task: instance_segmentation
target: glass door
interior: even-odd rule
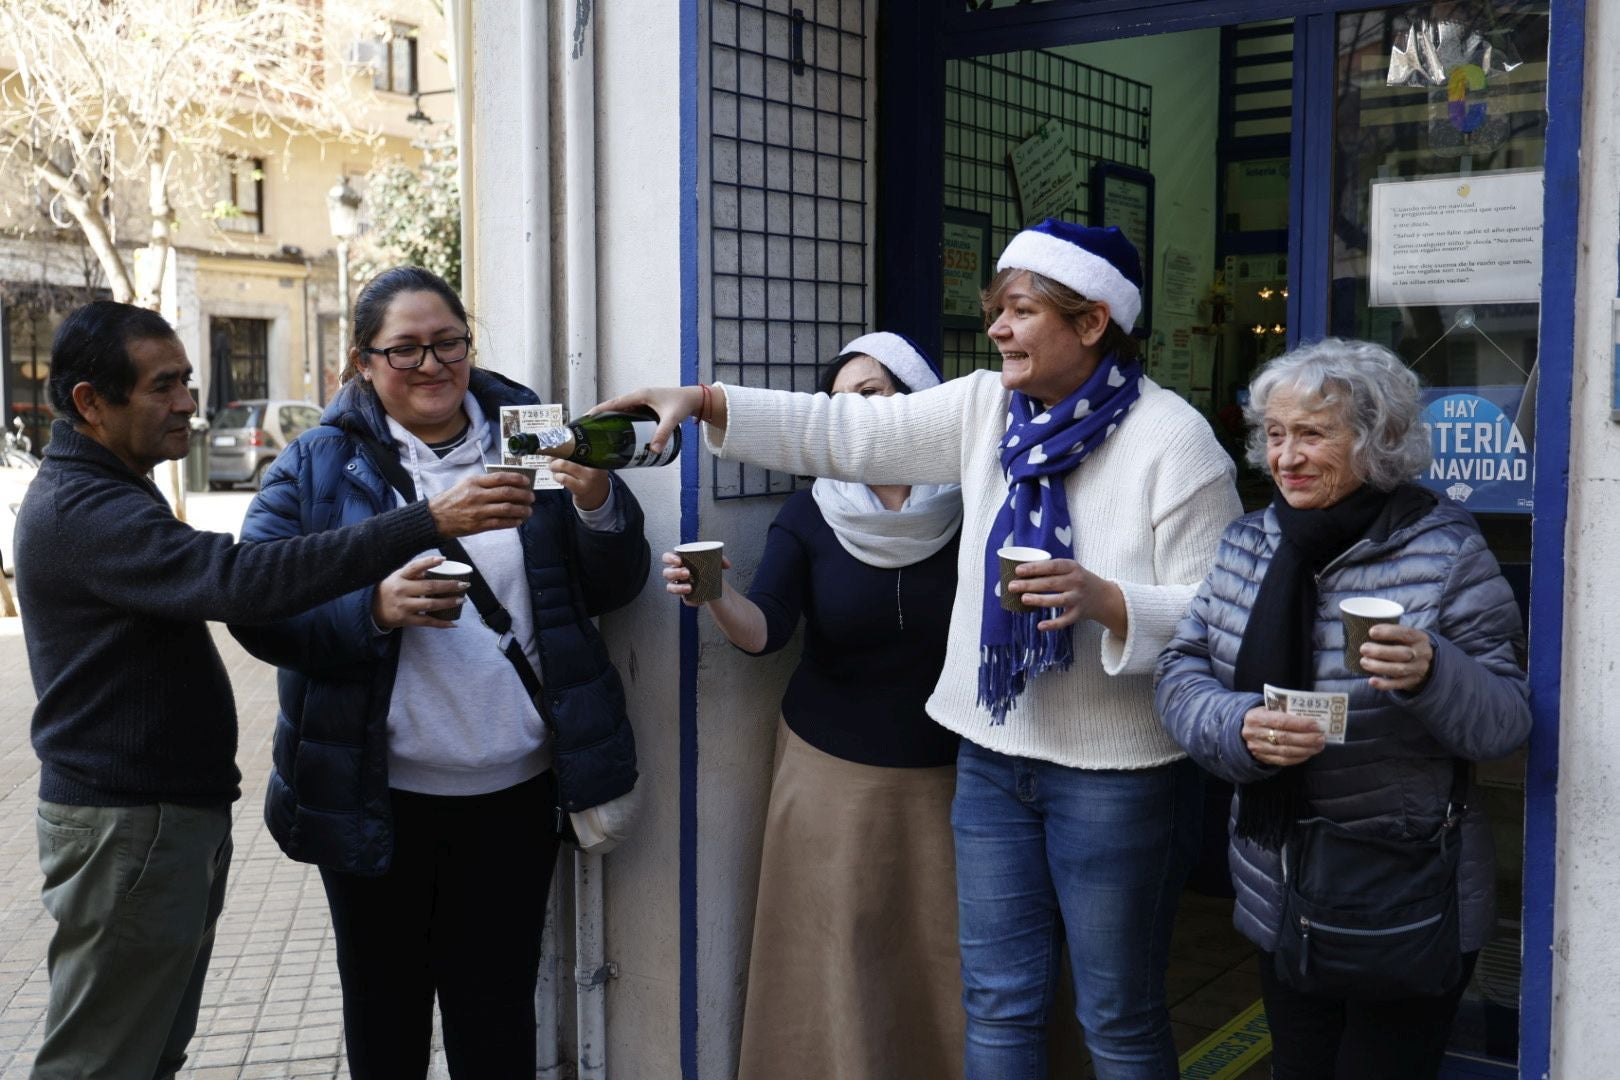
[[[1163,4],[1163,19],[1074,3],[1037,8],[986,2],[947,16],[940,41],[943,93],[916,99],[939,112],[940,207],[892,203],[878,230],[907,238],[886,261],[894,283],[882,317],[938,347],[948,375],[995,365],[972,304],[1010,234],[1047,214],[1134,228],[1149,280],[1143,321],[1150,375],[1196,405],[1241,462],[1241,395],[1256,367],[1294,341],[1329,334],[1380,341],[1402,356],[1422,378],[1437,460],[1420,482],[1473,512],[1525,611],[1528,607],[1547,107],[1549,0],[1507,0],[1487,5],[1424,3],[1354,11],[1332,2],[1295,17],[1285,5],[1246,0],[1232,4]],[[1479,797],[1491,821],[1497,852],[1497,924],[1459,1011],[1446,1075],[1506,1075],[1517,1058],[1526,766],[1522,755],[1477,767]],[[1218,844],[1183,904],[1169,987],[1182,1050],[1228,1052],[1256,1021],[1246,942],[1229,939]],[[1266,478],[1240,465],[1245,505],[1254,507],[1270,496]],[[916,252],[940,245],[943,278],[916,274]],[[1265,1065],[1249,1059],[1232,1076],[1265,1076]]]
[[[1529,599],[1532,459],[1534,454],[1548,61],[1548,4],[1543,0],[1485,5],[1433,4],[1340,14],[1336,34],[1329,333],[1384,343],[1422,378],[1435,458],[1419,482],[1475,514],[1527,615]],[[1524,836],[1524,755],[1477,766],[1478,791],[1491,821],[1497,852],[1497,927],[1483,951],[1454,1025],[1451,1047],[1458,1054],[1509,1064],[1517,1061]]]

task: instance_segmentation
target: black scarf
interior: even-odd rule
[[[1318,605],[1316,575],[1373,529],[1393,503],[1392,494],[1365,485],[1332,506],[1322,509],[1298,510],[1289,505],[1280,490],[1274,493],[1272,507],[1282,535],[1251,609],[1235,664],[1234,690],[1262,693],[1265,684],[1305,691],[1315,687],[1313,639]],[[1239,786],[1236,836],[1277,851],[1304,809],[1301,770],[1287,766],[1265,780]]]

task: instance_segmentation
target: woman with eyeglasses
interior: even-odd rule
[[[378,584],[275,624],[231,627],[249,651],[279,667],[280,707],[265,811],[269,830],[289,857],[319,865],[335,930],[350,1072],[356,1079],[425,1077],[437,995],[450,1070],[456,1076],[533,1076],[535,1068],[535,993],[542,922],[563,814],[626,795],[637,777],[622,687],[590,617],[630,602],[645,582],[650,561],[640,508],[628,489],[609,473],[558,461],[551,468],[563,491],[537,491],[533,516],[522,527],[465,539],[467,556],[511,619],[511,632],[546,688],[549,716],[543,721],[497,634],[477,615],[461,583],[425,577],[444,557],[429,550]],[[345,383],[321,420],[278,456],[244,522],[242,540],[262,540],[320,532],[381,513],[408,497],[428,497],[498,460],[499,407],[538,402],[531,390],[475,365],[468,315],[453,288],[428,270],[403,266],[380,273],[358,295]],[[570,805],[559,806],[558,775]]]

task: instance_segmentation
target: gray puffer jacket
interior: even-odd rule
[[[1345,744],[1330,746],[1303,765],[1305,794],[1316,812],[1353,829],[1391,838],[1431,837],[1442,819],[1452,781],[1452,755],[1476,762],[1505,755],[1526,740],[1531,722],[1523,656],[1522,620],[1511,590],[1469,513],[1446,503],[1383,536],[1363,537],[1318,576],[1319,606],[1314,638],[1316,690],[1349,692],[1351,708]],[[1244,715],[1263,701],[1260,694],[1230,690],[1241,640],[1260,584],[1281,537],[1270,508],[1240,517],[1225,531],[1214,567],[1157,666],[1156,708],[1168,732],[1202,767],[1235,784],[1259,781],[1278,771],[1252,757],[1240,736]],[[1430,679],[1417,693],[1379,692],[1343,667],[1343,628],[1336,615],[1339,600],[1356,595],[1384,596],[1406,606],[1403,624],[1427,630],[1435,653]],[[1275,949],[1281,914],[1282,886],[1278,854],[1234,837],[1228,856],[1238,899],[1234,919],[1237,929],[1266,951]],[[1472,797],[1462,825],[1463,849],[1459,881],[1461,944],[1465,952],[1479,948],[1489,935],[1494,915],[1493,845],[1484,812]]]

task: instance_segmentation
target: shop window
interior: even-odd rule
[[[1376,340],[1399,354],[1423,381],[1436,460],[1418,481],[1474,513],[1523,606],[1527,602],[1537,365],[1548,47],[1548,3],[1537,0],[1465,7],[1431,4],[1341,15],[1338,32],[1329,330],[1336,335]],[[1492,823],[1497,851],[1498,933],[1486,944],[1453,1028],[1451,1049],[1508,1062],[1516,1059],[1524,811],[1523,756],[1478,766],[1479,796]]]
[[[8,433],[15,433],[14,421],[19,418],[23,421],[22,434],[28,438],[36,454],[48,443],[50,422],[54,414],[49,404],[47,385],[50,369],[51,344],[56,329],[66,312],[53,310],[38,304],[13,300],[5,304],[5,322],[0,327],[0,343],[3,347],[6,361],[4,370],[7,398],[3,422]]]
[[[1150,166],[1153,87],[1063,54],[1065,50],[1028,50],[946,61],[944,183],[947,230],[954,246],[977,231],[988,231],[985,256],[991,266],[1014,233],[1048,215],[1090,224],[1093,168],[1100,161],[1146,171]],[[985,334],[975,304],[973,281],[967,281],[956,304],[948,297],[941,363],[948,378],[976,369],[999,367],[999,355]],[[1055,198],[1046,184],[1041,193],[1019,190],[1017,170],[1008,164],[1031,140],[1060,144],[1063,167],[1044,170],[1049,176],[1065,170],[1069,177]]]

